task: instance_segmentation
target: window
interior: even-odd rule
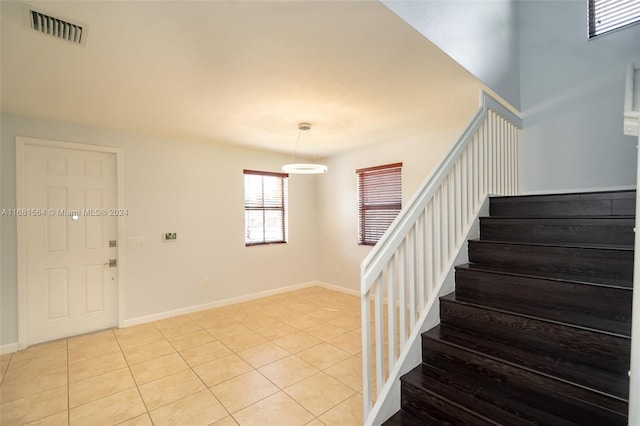
[[[356,170],[358,185],[358,245],[375,245],[401,210],[402,206],[402,197],[401,178],[402,162],[386,165]]]
[[[253,245],[281,243],[286,243],[288,238],[288,174],[244,170],[245,206],[245,242],[246,246]]]
[[[589,39],[611,31],[639,22],[640,22],[640,1],[636,0],[588,0],[588,23]]]

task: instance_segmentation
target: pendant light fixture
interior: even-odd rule
[[[313,143],[313,138],[311,135],[311,124],[307,123],[298,123],[298,135],[292,157],[292,163],[286,164],[282,167],[282,172],[293,174],[319,174],[328,172],[328,167],[325,165],[313,163],[294,163],[296,152],[303,132],[308,132],[312,145]]]

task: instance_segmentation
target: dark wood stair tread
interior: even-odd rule
[[[536,351],[546,351],[553,355],[560,355],[568,361],[600,367],[604,363],[618,373],[625,373],[629,370],[631,341],[629,337],[597,329],[588,328],[570,322],[553,320],[529,314],[524,314],[513,310],[499,309],[476,302],[470,302],[466,300],[458,300],[455,293],[440,297],[440,312],[442,324],[480,334],[518,346]]]
[[[568,275],[575,274],[579,276],[591,276],[595,279],[604,279],[611,277],[622,280],[632,281],[634,252],[632,248],[617,246],[607,246],[588,244],[573,244],[569,245],[479,240],[469,240],[468,245],[468,262],[507,267],[521,270],[531,274],[545,275],[562,274]]]
[[[558,194],[529,195],[500,197],[492,197],[490,204],[490,216],[543,216],[547,217],[564,216],[575,216],[579,217],[592,216],[623,216],[635,214],[635,203],[636,195],[635,190]]]
[[[613,220],[633,220],[636,218],[632,215],[601,215],[579,216],[572,215],[562,216],[521,216],[516,215],[512,216],[484,216],[480,217],[480,221],[485,219],[501,221],[504,220],[521,220],[528,221],[535,220],[555,222],[559,220],[584,221]]]
[[[539,319],[545,319],[565,324],[569,324],[588,328],[594,330],[603,331],[631,338],[631,318],[629,317],[627,321],[616,321],[602,316],[598,316],[593,312],[583,312],[579,310],[539,303],[525,303],[521,300],[508,300],[492,299],[483,295],[475,297],[471,295],[461,294],[456,292],[456,301],[478,304],[505,312],[511,312],[525,315]]]
[[[599,392],[624,401],[628,400],[629,382],[628,375],[617,373],[587,365],[579,364],[567,361],[560,356],[537,352],[494,339],[468,332],[444,325],[440,325],[424,333],[422,339],[432,339],[451,343],[468,348],[504,362],[512,364],[549,377]]]
[[[573,192],[567,193],[535,194],[514,195],[500,196],[491,196],[492,203],[507,202],[534,202],[557,201],[597,200],[602,199],[612,200],[613,199],[636,199],[636,189],[619,189],[621,190],[603,191]]]
[[[545,317],[543,314],[527,313],[512,309],[513,306],[506,308],[501,308],[483,304],[476,300],[472,300],[466,297],[458,295],[454,292],[444,296],[441,296],[441,300],[446,300],[458,303],[472,306],[480,308],[528,318],[540,321],[545,321],[565,326],[618,337],[628,339],[630,339],[630,336],[610,332],[595,328],[591,328],[579,325],[573,320],[570,312],[569,311],[564,319],[553,319]]]
[[[467,424],[524,426],[533,425],[574,426],[578,424],[585,425],[623,425],[623,417],[614,412],[584,405],[571,404],[571,400],[567,399],[563,402],[555,403],[553,394],[542,394],[519,387],[512,383],[506,383],[462,366],[458,366],[454,369],[434,365],[427,363],[422,363],[401,378],[403,389],[407,396],[403,395],[402,408],[416,416],[433,415],[439,405],[423,406],[417,401],[424,395],[429,395],[431,399],[439,399],[459,410],[476,417],[478,421]],[[588,422],[592,416],[594,421]],[[455,425],[456,422],[445,423]]]
[[[462,269],[475,270],[499,274],[506,274],[519,277],[538,278],[549,280],[568,282],[587,285],[622,288],[631,290],[633,283],[632,279],[597,277],[590,275],[586,275],[570,273],[564,273],[545,270],[546,271],[525,270],[507,265],[496,265],[476,263],[469,263],[456,266],[456,269]]]
[[[585,243],[565,242],[541,243],[526,241],[509,241],[473,239],[469,241],[477,242],[497,244],[519,246],[544,247],[570,249],[590,249],[608,251],[634,252],[633,246],[625,245],[602,244],[592,243],[593,244]]]
[[[450,394],[454,400],[460,400],[460,404],[467,406],[470,402],[461,400],[466,386],[473,390],[472,384],[480,388],[474,391],[475,396],[481,388],[485,393],[496,395],[483,397],[488,401],[495,401],[507,407],[512,414],[518,414],[522,409],[517,407],[528,407],[572,421],[578,424],[594,424],[601,425],[626,424],[627,401],[602,392],[598,392],[591,389],[551,377],[501,360],[455,343],[438,340],[425,340],[423,344],[423,359],[422,366],[432,366],[446,373],[445,383],[449,386],[455,386],[455,391]],[[445,391],[432,383],[433,379],[423,380],[424,385],[433,387],[438,395]],[[599,421],[594,423],[584,423],[575,419],[585,419],[591,417]],[[544,422],[542,424],[556,424]]]
[[[468,264],[455,266],[456,291],[439,298],[441,323],[421,335],[422,363],[401,377],[401,410],[387,421],[386,425],[493,426],[523,426],[538,425],[561,426],[627,426],[634,258],[636,190],[490,197],[489,216],[479,219],[480,238],[468,241]]]
[[[434,421],[428,422],[423,418],[419,418],[413,415],[407,411],[401,409],[383,423],[384,426],[440,426],[441,423]]]
[[[443,400],[443,405],[453,406],[456,410],[464,412],[464,417],[471,417],[477,419],[474,423],[480,424],[501,425],[494,418],[508,419],[508,424],[519,425],[527,425],[531,423],[511,412],[503,410],[500,405],[492,404],[491,400],[497,401],[499,398],[487,394],[489,382],[476,380],[473,375],[462,376],[456,371],[447,371],[426,363],[422,363],[401,378],[403,390],[407,389],[408,398],[403,397],[402,404],[403,409],[421,417],[434,416],[444,416],[448,413],[438,413],[437,405],[430,410],[417,404],[410,404],[416,399],[414,395],[431,394],[431,398]],[[450,424],[457,424],[453,420]],[[406,388],[414,388],[410,390]]]
[[[480,233],[481,239],[500,241],[525,241],[543,243],[554,243],[565,244],[597,242],[602,245],[617,245],[633,247],[635,236],[633,231],[635,224],[634,216],[589,216],[587,217],[480,217]]]

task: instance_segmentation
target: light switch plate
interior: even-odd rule
[[[141,246],[146,245],[146,238],[141,236],[131,236],[133,237],[128,237],[127,241],[127,245],[130,246]]]

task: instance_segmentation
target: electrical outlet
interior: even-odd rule
[[[209,286],[209,282],[208,279],[204,279],[202,282],[202,287],[206,288]]]
[[[164,233],[163,236],[163,240],[166,241],[173,241],[177,240],[177,233],[173,232],[174,233]]]

